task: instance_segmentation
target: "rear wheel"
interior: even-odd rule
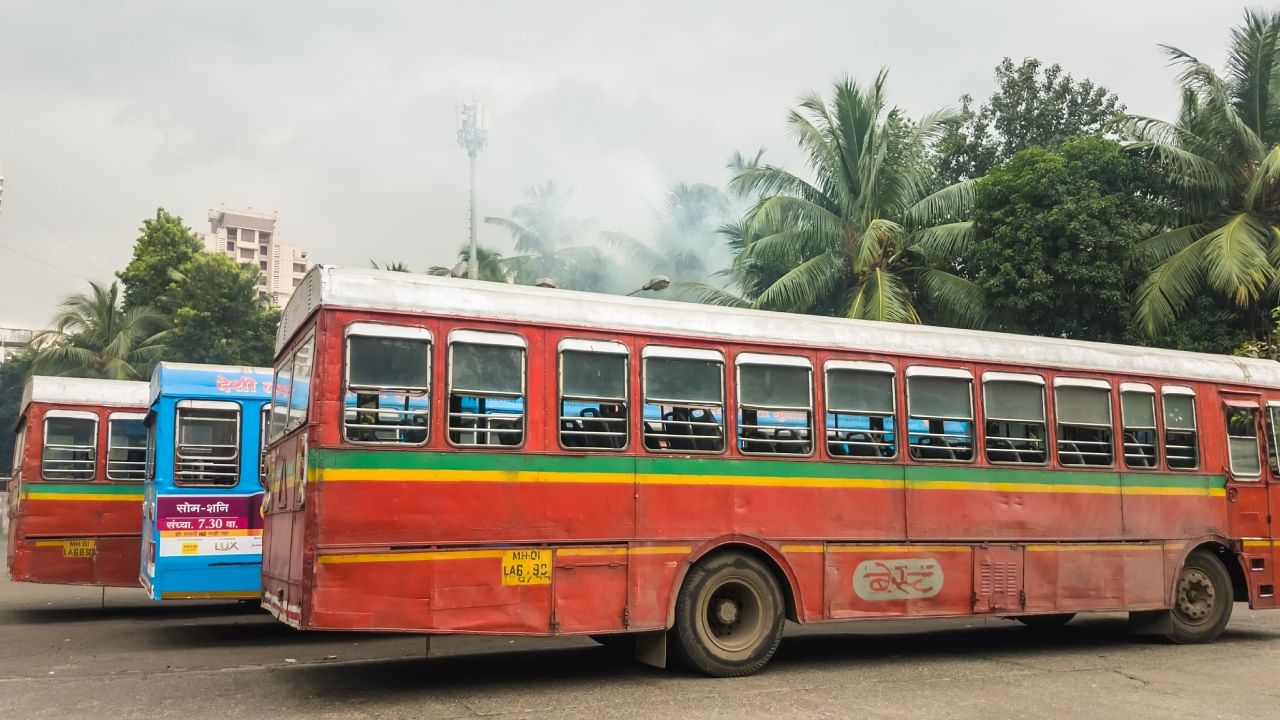
[[[1075,613],[1060,613],[1056,614],[1049,614],[1020,616],[1013,618],[1029,628],[1040,630],[1049,630],[1063,627],[1075,617]]]
[[[1230,618],[1234,601],[1232,582],[1226,568],[1216,555],[1199,549],[1189,555],[1179,574],[1171,610],[1172,630],[1166,637],[1177,643],[1187,644],[1212,642],[1223,632]]]
[[[690,667],[713,677],[738,677],[754,673],[767,663],[780,644],[785,618],[785,601],[782,590],[771,569],[753,557],[736,552],[712,556],[698,563],[688,574],[678,594],[673,632],[678,650]]]

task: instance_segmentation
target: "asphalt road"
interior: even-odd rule
[[[434,639],[427,659],[422,637],[298,633],[253,607],[197,603],[150,604],[139,591],[110,589],[103,595],[99,589],[15,584],[0,579],[0,718],[148,718],[285,720],[291,718],[822,718],[1009,718],[1158,720],[1280,717],[1280,611],[1254,613],[1240,606],[1224,638],[1210,646],[1182,647],[1127,637],[1122,615],[1079,618],[1061,632],[1044,636],[1004,620],[891,622],[791,629],[779,652],[759,676],[732,680],[711,680],[676,670],[659,671],[616,658],[590,641],[447,637]]]

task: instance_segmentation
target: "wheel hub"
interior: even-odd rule
[[[1185,571],[1179,583],[1177,602],[1178,611],[1186,618],[1193,621],[1199,621],[1204,619],[1212,613],[1216,604],[1216,591],[1212,581],[1202,570],[1192,568]]]
[[[736,601],[729,599],[721,599],[716,603],[715,614],[715,618],[720,624],[727,625],[731,625],[737,622],[740,613],[740,609]]]

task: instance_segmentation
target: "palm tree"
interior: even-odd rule
[[[373,269],[379,269],[387,271],[399,272],[403,272],[407,273],[411,271],[408,265],[400,261],[393,261],[384,263],[380,266],[376,261],[370,260],[370,264]]]
[[[770,164],[747,169],[734,179],[732,189],[743,194],[757,193],[763,198],[749,213],[745,224],[727,229],[731,242],[736,234],[742,247],[734,263],[735,272],[757,272],[746,284],[769,280],[749,301],[753,307],[796,312],[841,314],[846,317],[920,323],[919,302],[925,302],[947,321],[972,325],[983,322],[981,293],[974,284],[945,270],[973,237],[972,224],[964,220],[973,200],[973,180],[959,183],[929,194],[930,174],[924,150],[938,136],[954,113],[936,112],[919,121],[909,120],[899,108],[886,109],[884,70],[867,88],[846,79],[836,83],[829,103],[816,94],[806,95],[788,116],[789,129],[808,158],[812,181]],[[770,279],[769,269],[783,269],[782,275]]]
[[[1169,327],[1205,288],[1224,298],[1256,324],[1265,314],[1263,305],[1275,305],[1280,293],[1280,146],[1280,13],[1246,11],[1243,25],[1233,30],[1225,75],[1181,49],[1162,45],[1173,64],[1181,68],[1182,106],[1177,122],[1168,122],[1142,116],[1126,116],[1124,126],[1133,138],[1127,147],[1150,158],[1174,190],[1173,227],[1147,239],[1141,247],[1156,266],[1138,291],[1136,316],[1140,327],[1152,336]]]
[[[664,208],[658,215],[657,230],[653,241],[649,244],[622,232],[607,232],[603,235],[613,246],[624,253],[631,267],[643,270],[646,275],[663,274],[677,282],[701,280],[707,277],[709,264],[714,263],[721,244],[716,229],[729,218],[731,211],[730,199],[719,189],[706,183],[689,184],[680,182],[667,192]],[[720,263],[726,259],[721,252]]]
[[[33,337],[34,356],[33,371],[38,374],[115,379],[138,379],[146,377],[152,364],[162,356],[167,333],[165,319],[149,307],[123,309],[118,284],[113,282],[108,288],[90,281],[90,292],[71,295],[64,300],[58,313],[52,320],[52,328]]]
[[[533,284],[541,278],[553,278],[560,287],[585,290],[602,290],[605,283],[605,260],[597,247],[583,244],[595,240],[598,233],[593,230],[591,222],[571,219],[565,210],[572,193],[550,181],[525,189],[526,201],[513,209],[511,218],[486,217],[485,222],[505,229],[513,238],[518,255],[506,259],[506,267],[513,272],[515,283]]]

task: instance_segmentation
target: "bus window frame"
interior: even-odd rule
[[[417,325],[377,322],[357,321],[347,324],[343,334],[343,359],[341,399],[338,403],[339,433],[343,443],[363,446],[417,448],[424,447],[430,442],[434,424],[431,417],[434,405],[438,400],[433,393],[436,345],[434,333],[428,328]],[[416,413],[426,418],[425,434],[420,442],[403,442],[392,440],[355,440],[348,436],[346,397],[349,392],[360,394],[360,390],[385,391],[389,394],[400,395],[406,397],[426,397],[427,409]],[[350,341],[352,337],[363,337],[425,341],[427,362],[426,373],[427,385],[422,388],[391,386],[352,386],[350,378],[352,366]],[[396,425],[385,428],[398,430],[412,426]],[[313,392],[308,391],[308,409]],[[314,372],[315,357],[313,348],[312,366]],[[291,359],[296,374],[296,359]],[[291,387],[290,404],[292,400]]]
[[[1159,439],[1161,434],[1160,423],[1160,415],[1163,409],[1157,401],[1157,392],[1153,385],[1143,382],[1121,382],[1119,386],[1120,420],[1120,445],[1124,462],[1122,467],[1126,470],[1154,472],[1161,470],[1163,461]],[[1128,446],[1125,436],[1130,427],[1126,418],[1124,396],[1128,394],[1148,395],[1153,416],[1153,425],[1149,428],[1133,426],[1137,430],[1150,430],[1153,435],[1152,449],[1155,454],[1153,464],[1149,466],[1130,465]]]
[[[1116,447],[1117,433],[1115,404],[1118,400],[1118,395],[1112,382],[1108,379],[1093,377],[1057,375],[1053,380],[1054,432],[1054,460],[1057,467],[1074,471],[1082,470],[1111,471],[1117,470],[1120,466]],[[1104,390],[1107,395],[1106,405],[1108,416],[1108,422],[1105,426],[1076,423],[1063,423],[1058,392],[1063,389],[1082,389]],[[1085,441],[1064,440],[1062,429],[1064,425],[1070,427],[1093,428],[1106,428],[1109,432],[1109,439],[1105,444],[1110,450],[1108,464],[1091,464],[1083,462],[1085,451],[1075,450],[1082,460],[1081,464],[1071,464],[1063,462],[1062,442],[1083,442]],[[1098,444],[1102,441],[1090,441]]]
[[[976,464],[979,454],[979,435],[977,427],[977,413],[974,394],[975,386],[974,373],[967,368],[942,365],[911,364],[905,367],[903,389],[906,400],[906,408],[904,430],[907,451],[906,456],[912,463]],[[912,453],[913,448],[933,448],[927,445],[914,445],[911,439],[913,435],[932,437],[938,435],[930,432],[916,433],[911,430],[910,423],[914,416],[911,407],[911,382],[912,377],[928,377],[938,379],[965,380],[968,384],[967,395],[970,415],[966,418],[921,416],[921,419],[948,421],[967,421],[970,425],[970,457],[966,459],[950,458],[921,458]],[[954,454],[954,449],[949,444],[947,448]]]
[[[981,376],[983,406],[982,421],[983,459],[990,464],[1004,466],[1029,467],[1043,467],[1051,464],[1050,447],[1051,437],[1048,410],[1047,385],[1046,379],[1038,373],[1030,373],[995,371],[984,371]],[[989,440],[993,438],[987,431],[987,421],[1010,423],[1034,424],[1025,419],[1003,418],[993,418],[988,411],[988,391],[991,383],[1014,383],[1039,386],[1041,415],[1039,422],[1043,435],[1040,439],[1042,459],[1038,462],[1017,460],[992,460],[991,455],[992,449]],[[1021,453],[1018,449],[997,448],[1001,452]],[[1004,440],[1019,439],[994,436],[995,439]]]
[[[174,409],[174,417],[172,480],[174,487],[209,488],[223,490],[233,490],[239,487],[244,480],[243,463],[243,439],[245,411],[240,402],[228,400],[208,400],[182,399],[177,402]],[[233,458],[235,473],[235,482],[231,484],[223,484],[180,480],[179,475],[182,458],[179,449],[182,445],[182,410],[205,410],[222,412],[235,411],[235,436],[233,445],[235,452]]]
[[[571,453],[592,452],[619,453],[628,451],[631,446],[632,425],[630,421],[633,408],[630,399],[632,365],[630,348],[624,343],[614,340],[604,340],[585,338],[564,338],[557,344],[556,355],[557,389],[556,400],[556,441],[560,449]],[[575,419],[562,415],[566,398],[564,391],[564,356],[566,352],[606,354],[622,356],[624,361],[623,386],[624,397],[620,400],[624,408],[622,437],[623,443],[621,447],[605,447],[569,446],[564,443],[565,431],[561,424],[567,419]],[[611,398],[591,398],[572,396],[571,402],[585,400],[611,400]],[[572,434],[585,432],[580,430],[568,432]],[[614,433],[605,437],[618,437]],[[616,421],[612,418],[604,422]]]
[[[91,483],[98,479],[98,462],[100,458],[100,426],[101,422],[99,414],[91,411],[51,409],[45,412],[42,419],[42,439],[40,465],[40,480],[52,482]],[[61,419],[90,420],[94,423],[93,430],[92,461],[75,461],[78,462],[91,462],[91,475],[87,478],[48,477],[46,467],[47,460],[46,453],[50,445],[48,441],[49,419]]]
[[[897,370],[891,363],[882,361],[852,360],[833,358],[823,362],[823,429],[822,433],[825,457],[835,461],[846,462],[870,462],[879,463],[894,462],[902,456],[902,436],[899,419],[900,404],[898,395],[899,387]],[[872,373],[888,377],[890,385],[890,397],[893,411],[887,415],[877,414],[876,417],[892,419],[894,431],[876,431],[882,435],[891,434],[895,436],[894,451],[891,456],[872,456],[842,455],[831,452],[830,447],[832,443],[830,433],[843,431],[837,426],[828,425],[827,420],[828,415],[846,415],[859,414],[848,410],[833,410],[830,400],[831,371],[842,371]]]
[[[816,411],[813,361],[806,356],[752,352],[740,352],[734,357],[735,401],[735,444],[742,455],[781,458],[808,458],[814,456],[816,443]],[[749,426],[744,424],[743,409],[801,411],[807,413],[808,419],[805,429],[808,434],[808,451],[801,453],[793,453],[774,451],[749,451],[744,448],[742,431],[743,427],[763,428],[758,422]],[[804,407],[769,407],[744,404],[742,397],[742,369],[744,365],[760,367],[800,367],[808,371],[807,392],[808,404]],[[803,444],[802,439],[791,444]],[[770,442],[781,442],[776,439]]]
[[[640,368],[641,396],[638,406],[640,421],[640,445],[646,453],[662,455],[678,455],[689,454],[713,456],[727,454],[730,446],[728,439],[731,430],[736,432],[736,428],[730,428],[730,410],[727,400],[726,375],[727,365],[724,351],[717,349],[659,344],[652,344],[642,347]],[[661,406],[666,399],[659,398],[657,403],[651,403],[649,399],[647,362],[649,358],[699,360],[708,360],[720,363],[719,390],[721,420],[718,424],[721,447],[717,450],[650,448],[645,441],[649,436],[647,422],[644,418],[644,407],[650,404]]]
[[[443,431],[447,443],[453,447],[465,450],[496,451],[519,451],[527,445],[530,434],[530,416],[531,406],[529,395],[528,371],[530,356],[528,341],[520,332],[486,330],[467,328],[458,328],[450,331],[446,340],[446,385],[443,404],[445,423]],[[520,442],[514,445],[458,442],[453,439],[453,433],[465,434],[469,431],[477,436],[481,432],[492,434],[492,429],[480,430],[472,428],[454,428],[451,421],[454,414],[451,409],[454,392],[453,372],[455,367],[453,349],[456,344],[483,345],[499,347],[518,347],[521,351],[520,383],[522,388],[518,396],[522,399],[523,407],[520,417]],[[506,393],[484,395],[492,398]]]
[[[141,421],[145,429],[146,425],[147,412],[131,412],[113,411],[108,413],[107,424],[107,449],[104,472],[106,479],[113,482],[130,483],[143,483],[148,475],[147,462],[144,455],[142,472],[143,478],[121,478],[113,477],[111,472],[112,462],[110,454],[113,447],[112,443],[113,425],[118,421]],[[149,441],[150,431],[148,427],[148,443],[141,446],[145,454]],[[125,446],[120,446],[130,449],[136,450],[139,448],[129,448]]]
[[[1230,478],[1234,481],[1243,483],[1256,484],[1262,482],[1264,469],[1267,462],[1263,456],[1263,450],[1258,428],[1261,412],[1261,404],[1255,399],[1249,399],[1228,397],[1223,399],[1222,408],[1224,412],[1223,427]],[[1257,469],[1253,472],[1242,472],[1236,469],[1232,440],[1246,439],[1246,436],[1231,434],[1230,412],[1234,411],[1251,411],[1253,429],[1252,434],[1247,436],[1252,442]]]
[[[1161,417],[1162,431],[1160,440],[1163,447],[1165,462],[1169,470],[1175,472],[1195,472],[1200,470],[1203,461],[1202,442],[1202,434],[1199,428],[1198,395],[1194,388],[1186,385],[1176,384],[1167,384],[1160,387],[1161,405]],[[1167,420],[1166,411],[1167,402],[1166,398],[1171,395],[1191,398],[1192,424],[1190,430],[1194,438],[1194,444],[1191,448],[1194,452],[1195,464],[1190,467],[1177,467],[1169,462],[1168,437],[1170,430]],[[1188,428],[1174,428],[1173,432],[1186,433]]]

